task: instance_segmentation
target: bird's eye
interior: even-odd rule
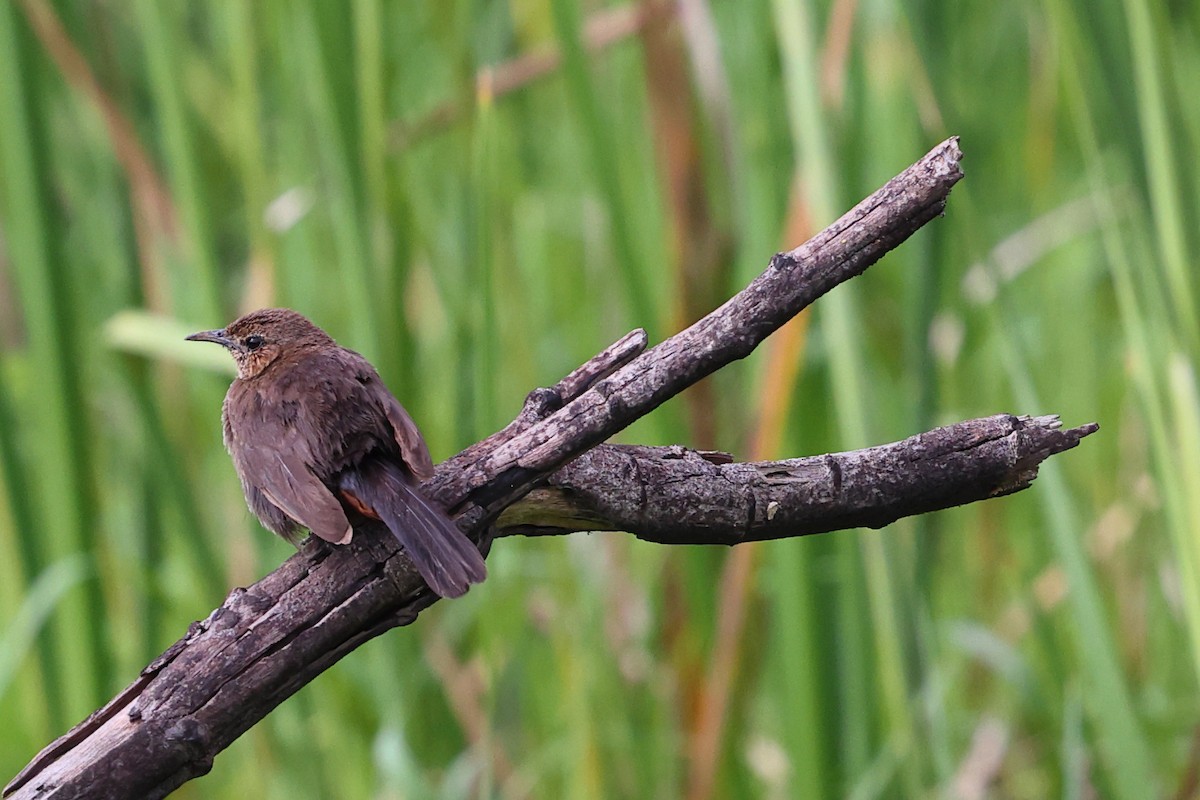
[[[252,351],[256,350],[264,344],[264,338],[256,334],[246,338],[245,343],[246,350]]]

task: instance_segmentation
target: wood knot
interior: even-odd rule
[[[207,750],[208,742],[208,733],[206,727],[192,716],[187,716],[178,720],[167,729],[164,736],[167,741],[180,744],[190,751],[203,752]]]
[[[785,252],[779,252],[772,257],[769,266],[769,270],[792,270],[796,268],[798,261],[791,253]]]
[[[542,418],[561,408],[563,404],[563,399],[557,391],[544,387],[540,387],[531,391],[526,397],[523,414],[528,414],[535,418]]]

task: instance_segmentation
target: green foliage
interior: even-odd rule
[[[0,5],[0,712],[0,779],[118,690],[195,620],[289,553],[250,519],[219,437],[219,405],[230,367],[217,351],[180,340],[260,305],[294,306],[375,362],[442,458],[506,423],[531,387],[549,384],[635,325],[662,336],[704,313],[768,264],[949,135],[961,134],[967,174],[939,219],[763,349],[625,432],[623,440],[722,447],[744,458],[800,455],[891,441],[941,423],[1003,411],[1101,422],[1101,432],[1048,464],[1030,491],[868,532],[846,532],[735,551],[653,547],[616,534],[499,543],[485,584],[352,654],[236,743],[182,797],[968,797],[972,781],[1008,798],[1174,796],[1195,768],[1200,658],[1200,321],[1194,265],[1200,227],[1200,113],[1191,95],[1200,80],[1200,5],[1056,0],[1039,4],[699,0],[684,27],[667,15],[622,31],[637,9],[568,0],[454,3],[317,2],[72,4],[16,0]],[[523,70],[551,49],[564,55],[539,78]]]

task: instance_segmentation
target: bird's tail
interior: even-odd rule
[[[372,516],[377,516],[397,538],[430,588],[443,597],[458,597],[466,592],[470,584],[483,581],[486,576],[485,563],[478,549],[441,509],[425,498],[415,486],[412,478],[399,466],[380,459],[369,459],[355,469],[342,474],[339,481],[341,489],[353,496],[354,505]]]

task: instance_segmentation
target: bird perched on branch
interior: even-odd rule
[[[351,540],[356,521],[379,519],[398,539],[431,589],[444,597],[458,597],[486,576],[485,564],[477,548],[438,506],[422,495],[417,485],[432,474],[432,463],[426,444],[411,417],[383,384],[375,368],[359,354],[344,348],[301,314],[288,309],[262,309],[243,316],[225,328],[191,334],[187,340],[219,343],[231,353],[239,371],[223,403],[224,441],[238,473],[248,505],[266,528],[297,545],[302,527],[328,542],[346,544]]]

